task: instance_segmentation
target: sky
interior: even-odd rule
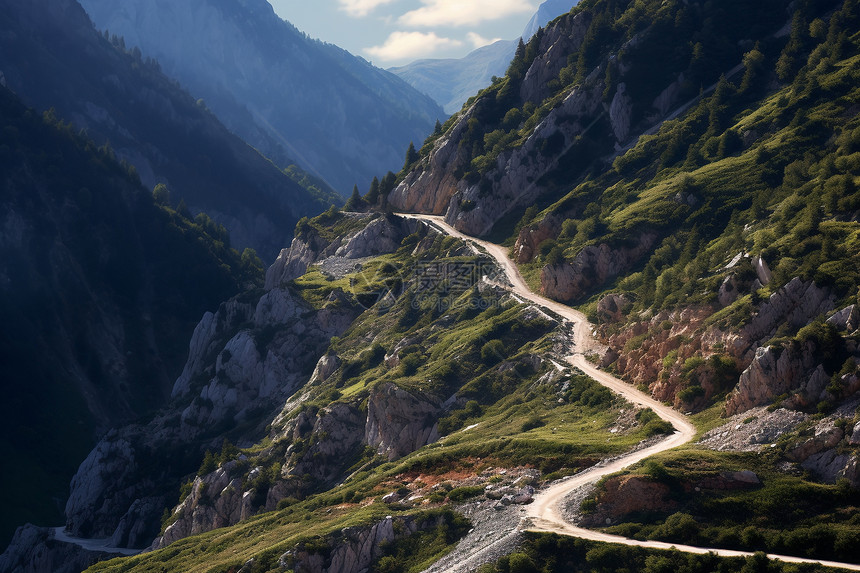
[[[519,37],[542,0],[269,0],[278,15],[312,37],[337,45],[384,68],[402,65],[418,59],[461,57],[475,49],[501,39],[509,40]]]

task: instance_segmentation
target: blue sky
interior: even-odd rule
[[[519,36],[528,21],[540,4],[539,0],[269,0],[278,14],[312,37],[335,44],[384,68],[400,65],[423,58],[460,57],[476,48],[500,39],[512,39]]]

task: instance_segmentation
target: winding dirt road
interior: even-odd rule
[[[559,509],[565,497],[581,487],[594,483],[604,476],[617,472],[650,456],[690,442],[696,436],[696,430],[687,417],[619,379],[597,368],[586,359],[585,353],[596,345],[592,335],[592,327],[583,313],[532,292],[513,261],[508,257],[508,248],[463,234],[445,222],[441,216],[417,214],[397,214],[402,217],[422,221],[446,234],[480,246],[495,259],[505,272],[515,294],[557,314],[574,324],[574,353],[564,358],[570,364],[629,401],[654,410],[662,419],[671,423],[675,429],[674,433],[663,440],[647,448],[630,453],[605,464],[600,464],[556,484],[539,493],[528,507],[527,515],[532,524],[526,531],[550,532],[589,540],[658,549],[673,549],[696,554],[714,553],[724,557],[753,556],[752,552],[690,546],[654,541],[642,541],[578,527],[566,522]],[[817,564],[829,567],[860,571],[860,565],[774,554],[768,554],[769,558],[785,562]]]

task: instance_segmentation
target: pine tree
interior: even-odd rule
[[[410,142],[409,148],[408,148],[402,172],[406,173],[412,165],[418,161],[420,157],[416,150],[413,142]]]
[[[344,211],[360,211],[364,203],[363,199],[362,199],[357,185],[355,184],[351,195],[344,207]]]
[[[380,188],[380,183],[378,178],[374,177],[372,181],[368,192],[365,197],[365,202],[371,206],[375,206],[379,202]]]

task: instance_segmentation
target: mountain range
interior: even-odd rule
[[[98,28],[122,36],[128,48],[138,47],[145,57],[156,58],[162,69],[198,97],[231,129],[282,167],[295,162],[346,196],[355,184],[366,190],[372,178],[403,166],[403,151],[411,141],[422,141],[445,114],[434,101],[391,74],[331,44],[310,39],[287,22],[280,19],[266,0],[196,0],[178,3],[165,0],[138,0],[123,2],[104,0],[84,0],[82,4]]]
[[[114,44],[96,31],[81,6],[76,1],[39,2],[4,2],[0,25],[0,65],[6,84],[29,105],[43,111],[53,107],[60,118],[71,122],[100,145],[109,144],[118,156],[133,165],[144,184],[151,189],[159,183],[167,185],[175,206],[182,200],[194,214],[203,211],[228,227],[234,246],[255,248],[264,258],[271,260],[285,241],[290,240],[292,228],[300,217],[321,211],[338,198],[331,189],[295,168],[285,173],[228,130],[206,108],[162,73],[157,63],[142,56],[139,51],[127,50],[118,38]]]
[[[453,114],[459,111],[466,100],[491,83],[493,77],[503,75],[514,56],[519,40],[529,41],[539,29],[555,18],[569,11],[577,2],[573,0],[545,0],[527,24],[520,38],[512,40],[500,40],[477,49],[462,58],[456,59],[422,59],[403,66],[396,67],[389,70],[420,91],[429,95],[442,106],[446,113]]]
[[[40,115],[4,91],[0,156],[6,174],[0,281],[9,330],[2,331],[15,370],[7,445],[12,467],[6,491],[28,485],[26,473],[57,459],[81,461],[62,500],[64,521],[21,526],[0,558],[1,571],[415,572],[817,571],[860,566],[860,80],[860,2],[856,0],[592,0],[561,15],[516,49],[504,75],[492,81],[422,143],[408,148],[405,165],[338,207],[301,219],[265,274],[257,257],[227,248],[226,230],[202,214],[193,217],[139,185],[135,171],[49,110]],[[152,396],[152,400],[92,438],[89,453],[51,450],[39,429],[63,430],[62,407],[46,419],[14,418],[21,404],[72,404],[85,429],[99,421],[82,406],[89,397]],[[88,392],[63,393],[77,378],[65,371],[89,373]],[[31,396],[27,374],[55,375]],[[37,485],[20,496],[50,505]],[[185,267],[201,273],[191,284],[181,281]]]

